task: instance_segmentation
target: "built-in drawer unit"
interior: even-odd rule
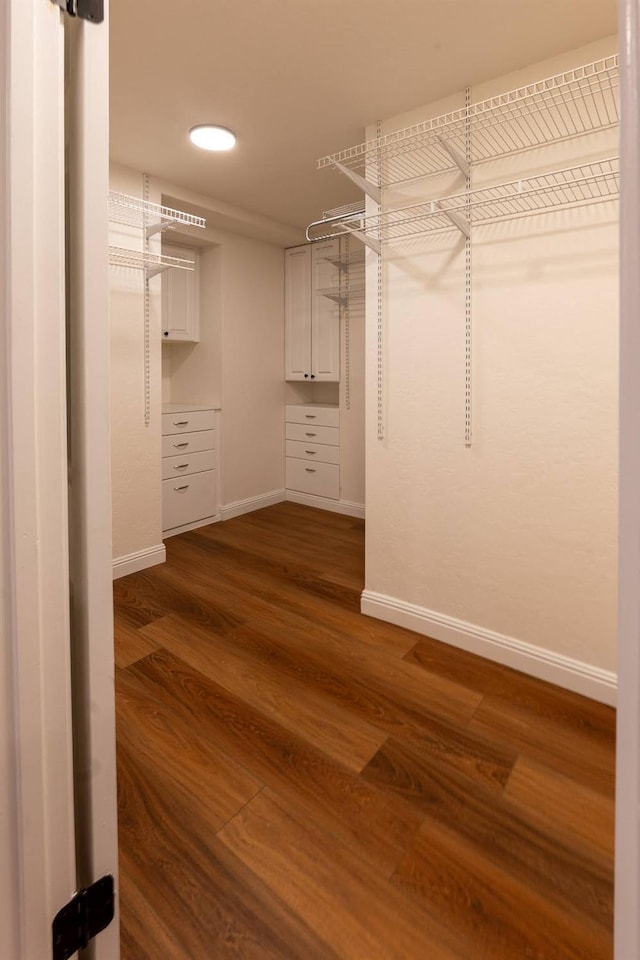
[[[209,410],[199,409],[186,412],[163,413],[162,418],[162,432],[163,436],[168,435],[205,430],[212,430],[215,426],[215,414],[214,410]]]
[[[330,499],[340,499],[340,445],[339,408],[315,404],[300,404],[286,406],[286,487],[293,491]]]
[[[333,499],[339,499],[339,465],[335,464],[317,462],[311,465],[308,461],[295,458],[287,458],[286,465],[286,488],[318,496]]]
[[[304,442],[311,442],[326,445],[330,445],[339,447],[340,439],[340,433],[338,428],[321,426],[313,424],[286,423],[286,437],[287,441],[292,440]]]
[[[215,434],[214,430],[206,430],[180,436],[176,435],[166,436],[162,436],[162,457],[170,457],[177,456],[181,454],[193,454],[200,451],[213,450],[215,447]]]
[[[191,454],[181,454],[177,456],[167,457],[163,457],[162,462],[162,479],[166,480],[184,475],[211,470],[215,470],[215,451],[211,449]]]
[[[286,440],[286,456],[289,457],[311,460],[336,464],[340,464],[340,450],[339,446],[331,446],[327,444],[322,444],[303,442],[292,440]]]
[[[215,471],[206,471],[178,478],[162,481],[163,523],[165,530],[183,526],[194,522],[200,519],[213,516],[216,512],[215,493]]]
[[[213,518],[217,512],[215,435],[216,410],[185,405],[172,404],[163,406],[162,423],[162,480],[163,534],[168,535]]]
[[[288,405],[286,408],[286,419],[287,423],[314,423],[318,425],[333,427],[339,427],[339,411],[338,407],[321,406],[314,404],[302,404],[300,405]]]

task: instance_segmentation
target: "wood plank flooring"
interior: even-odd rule
[[[115,581],[116,662],[122,938],[123,960],[581,960],[610,960],[612,954],[614,710],[358,612],[363,580],[364,523],[288,502],[168,539],[166,564]]]

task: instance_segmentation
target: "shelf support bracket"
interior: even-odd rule
[[[469,240],[471,233],[470,228],[470,224],[467,218],[457,212],[446,210],[439,201],[434,203],[435,208],[441,211],[461,232]]]
[[[381,256],[381,246],[378,241],[366,236],[366,234],[361,230],[352,230],[343,225],[342,224],[344,232],[350,236],[355,238],[375,252],[379,256]]]
[[[147,240],[152,236],[160,232],[167,230],[175,229],[175,225],[173,222],[162,221],[145,226],[145,236]]]
[[[380,188],[341,163],[336,161],[334,166],[355,183],[362,191],[379,205],[381,202],[381,192]]]
[[[463,174],[467,180],[470,176],[470,165],[462,154],[451,144],[444,138],[438,135],[437,139],[440,145],[451,158]]]
[[[148,266],[145,267],[145,278],[148,280],[152,278],[169,269],[169,265],[160,265]]]

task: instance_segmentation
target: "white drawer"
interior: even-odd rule
[[[286,439],[291,440],[317,443],[335,446],[339,447],[340,439],[340,433],[339,428],[318,426],[312,423],[299,424],[295,423],[286,423]]]
[[[338,464],[340,461],[340,448],[337,446],[333,446],[325,444],[309,443],[291,440],[286,440],[286,456],[322,462]]]
[[[163,458],[162,463],[162,479],[165,480],[209,470],[215,469],[215,454],[213,450],[208,450],[202,452]]]
[[[214,449],[215,443],[215,430],[207,430],[192,433],[181,436],[174,435],[170,436],[166,436],[162,438],[162,457],[175,456],[186,453],[193,453],[204,450],[210,450]]]
[[[296,458],[286,457],[286,488],[318,496],[334,499],[339,499],[339,466],[335,464],[323,463],[311,464],[306,460]]]
[[[164,531],[215,515],[216,511],[216,494],[215,471],[211,470],[186,477],[162,481],[163,521],[163,527]]]
[[[162,415],[162,435],[164,436],[188,432],[213,429],[215,425],[215,414],[213,410],[202,410],[182,413],[167,413]]]
[[[306,405],[286,405],[286,421],[296,423],[308,423],[330,427],[339,427],[339,409],[337,408]]]

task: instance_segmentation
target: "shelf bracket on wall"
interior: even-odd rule
[[[470,164],[460,151],[459,151],[442,136],[438,136],[437,139],[440,145],[451,158],[466,178],[470,178]]]
[[[442,212],[461,232],[468,239],[470,238],[471,230],[469,220],[463,215],[455,211],[447,210],[440,202],[436,201],[434,203],[434,207]]]
[[[366,235],[362,230],[352,229],[348,228],[345,226],[343,230],[349,237],[353,237],[375,252],[379,256],[381,256],[381,246],[378,241]]]
[[[355,183],[365,194],[371,198],[379,205],[381,201],[381,189],[351,169],[339,162],[335,162],[335,167],[341,172]]]

